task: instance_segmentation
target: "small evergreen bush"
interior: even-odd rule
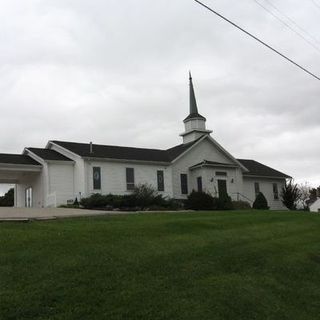
[[[204,192],[192,191],[188,197],[185,205],[187,209],[200,210],[212,210],[214,207],[214,198],[209,194]]]
[[[151,205],[157,205],[161,204],[162,198],[162,196],[158,194],[156,190],[150,185],[146,184],[140,184],[136,186],[135,187],[132,194],[132,195],[135,200],[137,206],[141,208],[142,210]]]
[[[233,208],[233,206],[231,198],[228,194],[224,194],[218,197],[216,201],[217,206],[217,210],[232,210]]]
[[[253,208],[256,209],[269,209],[269,207],[266,199],[262,192],[259,192],[259,193],[256,198],[253,204]]]

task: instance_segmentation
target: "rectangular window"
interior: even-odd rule
[[[198,192],[202,192],[203,191],[202,184],[202,177],[200,176],[201,177],[197,177],[197,184]]]
[[[258,182],[255,182],[254,185],[255,192],[255,196],[257,196],[260,192],[260,187]]]
[[[216,171],[216,176],[227,176],[227,173],[225,172],[220,171]]]
[[[187,174],[182,174],[180,175],[181,185],[181,193],[184,194],[188,194],[188,179]]]
[[[273,190],[274,200],[279,200],[278,183],[277,185],[277,183],[273,183]]]
[[[158,170],[157,173],[157,181],[158,191],[164,191],[164,174],[163,170]]]
[[[93,167],[93,189],[96,190],[100,190],[101,188],[101,168],[99,167]]]
[[[134,188],[134,168],[126,168],[126,180],[127,190],[133,190]]]

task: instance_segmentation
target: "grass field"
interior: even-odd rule
[[[228,319],[237,320],[264,319],[291,320],[303,319],[310,320],[320,318],[320,215],[310,213],[241,211],[235,212],[204,212],[180,214],[149,214],[70,219],[24,223],[0,223],[0,316],[1,320],[14,319],[135,319],[139,320],[170,319]]]

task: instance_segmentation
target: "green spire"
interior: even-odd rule
[[[194,114],[198,114],[198,112],[196,100],[194,90],[192,79],[191,73],[189,70],[189,90],[190,96],[189,100],[190,106],[190,115]]]

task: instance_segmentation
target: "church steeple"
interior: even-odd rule
[[[185,132],[179,135],[183,137],[183,143],[187,143],[193,141],[197,139],[201,136],[205,134],[209,134],[213,131],[206,130],[205,121],[206,123],[206,118],[199,114],[196,100],[195,95],[192,79],[191,73],[189,70],[189,114],[183,121],[185,125]]]
[[[189,96],[190,110],[190,114],[198,114],[198,112],[196,100],[194,90],[192,79],[191,73],[189,70]]]
[[[189,70],[189,113],[188,117],[184,119],[184,121],[194,118],[200,118],[206,120],[205,117],[204,117],[198,113],[197,103],[196,100],[195,95],[192,78],[191,73]]]

